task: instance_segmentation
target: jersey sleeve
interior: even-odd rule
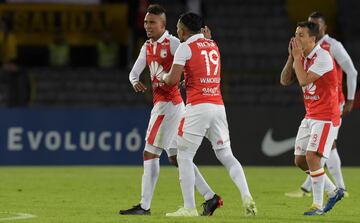
[[[316,58],[313,64],[309,67],[309,71],[311,71],[316,74],[320,76],[321,76],[330,71],[334,68],[334,65],[333,60],[331,56],[328,52],[324,50],[322,53],[319,53]]]
[[[336,61],[339,65],[345,61],[347,60],[351,60],[351,59],[349,55],[343,46],[339,41],[334,40],[331,44],[330,51]]]
[[[187,43],[181,43],[177,49],[175,53],[174,58],[173,64],[183,65],[183,67],[186,63],[186,61],[190,59],[192,55],[191,50]]]
[[[177,38],[173,36],[171,36],[170,39],[170,49],[171,55],[174,55],[176,51],[180,44],[180,40]]]
[[[129,79],[132,84],[133,84],[140,80],[139,79],[141,74],[145,68],[146,66],[146,44],[144,44],[141,49],[138,57],[129,75]]]
[[[354,66],[352,62],[352,60],[346,60],[339,64],[344,72],[346,73],[347,81],[347,99],[350,100],[354,100],[356,91],[357,83],[357,71]]]
[[[357,81],[357,71],[354,66],[350,56],[349,55],[343,46],[340,42],[336,41],[332,45],[331,51],[336,61],[340,66],[342,70],[346,73],[347,79],[347,99],[350,100],[354,100],[355,96]]]

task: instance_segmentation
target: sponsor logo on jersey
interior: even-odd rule
[[[306,93],[311,94],[309,95],[314,95],[316,90],[316,85],[312,83],[308,84],[307,86],[303,87],[303,91]]]
[[[318,100],[320,99],[319,95],[315,95],[317,87],[316,86],[314,83],[311,83],[306,86],[302,88],[304,93],[304,99],[309,100]]]
[[[160,78],[165,72],[162,65],[161,65],[156,61],[152,61],[150,64],[149,68],[152,82],[154,79],[158,79],[156,80],[160,81]]]

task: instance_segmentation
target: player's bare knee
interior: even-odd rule
[[[152,159],[159,158],[159,156],[155,154],[151,153],[147,151],[144,151],[143,155],[143,159],[146,160]]]
[[[337,148],[336,143],[336,141],[334,141],[332,146],[332,150]]]

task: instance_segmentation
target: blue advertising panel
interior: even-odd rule
[[[139,108],[97,109],[0,109],[0,165],[43,165],[108,164],[142,164],[142,155],[145,135],[149,117],[150,109],[146,107]]]
[[[138,108],[130,108],[104,109],[0,109],[0,165],[139,165],[143,163],[142,155],[145,142],[145,136],[151,108],[144,107]],[[293,165],[295,138],[299,124],[304,116],[304,112],[302,107],[289,108],[228,106],[227,112],[232,148],[234,154],[243,165]],[[358,148],[360,144],[356,139],[360,122],[360,110],[355,110],[350,114],[344,117],[337,142],[337,146],[343,165],[359,166],[358,155]],[[211,144],[205,139],[204,142],[198,150],[194,160],[197,165],[216,165],[220,164],[211,148]],[[164,153],[161,160],[161,164],[169,164]]]

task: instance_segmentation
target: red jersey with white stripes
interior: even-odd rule
[[[173,61],[173,56],[171,52],[171,37],[175,38],[168,34],[164,33],[168,35],[162,37],[160,40],[153,42],[149,40],[145,43],[146,45],[146,61],[150,71],[152,85],[153,99],[153,103],[155,104],[158,102],[172,102],[177,105],[183,101],[178,87],[177,85],[173,86],[168,85],[160,82],[160,78],[164,73],[168,73],[170,71]]]
[[[303,60],[304,69],[306,72],[311,71],[320,76],[320,78],[304,87],[303,86],[304,97],[304,101],[306,112],[305,118],[319,120],[328,121],[332,121],[335,126],[339,125],[340,119],[340,113],[338,105],[338,87],[337,72],[335,62],[329,52],[323,49],[318,45],[316,46],[309,55],[305,58]]]
[[[343,81],[343,71],[341,67],[337,62],[336,59],[335,61],[334,59],[337,72],[338,86],[338,94],[339,104],[342,104],[345,100],[345,98],[343,92],[342,79]],[[321,40],[320,46],[324,49],[330,52],[331,54],[330,47],[330,42],[323,40],[322,42]]]
[[[197,34],[192,36],[183,43],[181,43],[175,54],[174,64],[179,64],[185,66],[184,74],[186,87],[187,103],[193,105],[203,103],[207,103],[223,105],[223,101],[220,88],[221,76],[221,70],[220,55],[218,47],[214,41],[204,38],[203,34]]]

